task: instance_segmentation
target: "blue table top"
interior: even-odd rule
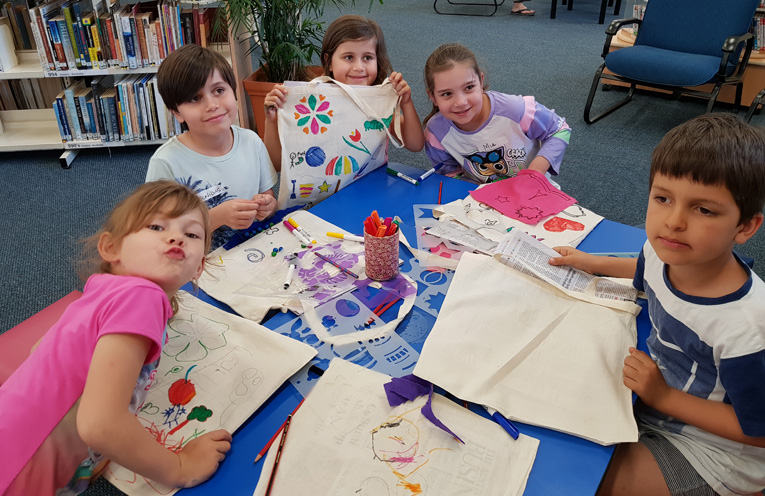
[[[433,204],[438,202],[440,192],[442,204],[466,197],[476,185],[434,174],[416,186],[387,174],[384,168],[380,168],[310,209],[312,213],[352,233],[360,234],[364,219],[375,209],[382,217],[398,215],[403,222],[401,230],[411,242],[415,239],[413,204]],[[594,495],[613,452],[614,446],[606,447],[572,436],[547,429],[518,423],[521,433],[540,439],[539,449],[524,494],[546,496],[551,494]],[[264,460],[254,465],[253,459],[303,397],[288,381],[235,433],[231,451],[214,476],[202,485],[179,492],[184,496],[218,494],[251,496],[255,489]],[[610,253],[638,252],[647,238],[643,230],[604,219],[577,248],[587,252]],[[645,350],[645,341],[650,330],[646,308],[638,317],[638,348]],[[278,314],[265,322],[265,326],[274,330],[292,317],[282,314]],[[201,298],[218,306],[225,307],[202,293]],[[471,410],[485,416],[484,410],[472,405]],[[396,165],[397,170],[405,170],[405,166]],[[405,320],[399,326],[407,325]]]

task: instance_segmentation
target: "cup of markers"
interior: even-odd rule
[[[368,277],[373,280],[386,281],[395,278],[399,272],[399,231],[398,224],[392,221],[392,217],[380,218],[377,211],[373,211],[369,217],[364,221],[365,269]]]

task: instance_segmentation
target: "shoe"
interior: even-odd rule
[[[511,15],[528,16],[532,16],[536,13],[534,12],[536,11],[526,8],[515,11],[511,10]]]

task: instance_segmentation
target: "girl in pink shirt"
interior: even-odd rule
[[[159,181],[142,185],[114,209],[101,230],[89,240],[98,252],[98,272],[88,279],[80,299],[73,302],[23,363],[0,388],[0,438],[5,446],[0,452],[0,493],[4,495],[37,494],[77,494],[85,490],[110,459],[143,476],[173,487],[191,487],[211,477],[230,448],[231,435],[224,430],[213,431],[188,443],[175,453],[160,445],[135,417],[152,382],[165,339],[165,328],[176,307],[175,293],[183,284],[200,277],[210,244],[207,207],[193,191],[172,181]]]

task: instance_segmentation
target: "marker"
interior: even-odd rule
[[[507,431],[510,436],[515,440],[517,440],[520,434],[518,429],[511,421],[507,419],[498,412],[491,408],[484,405],[483,407],[496,422]]]
[[[289,222],[285,221],[283,221],[283,223],[289,231],[299,239],[301,243],[305,245],[309,245],[311,244],[309,240],[304,237],[303,234],[296,230]]]
[[[440,163],[439,164],[433,167],[420,176],[418,180],[421,182],[428,177],[434,173],[441,167],[445,164],[441,163]]]
[[[364,238],[360,236],[331,232],[327,232],[326,234],[327,236],[341,239],[359,242],[364,242]]]
[[[314,256],[315,255],[326,262],[340,270],[342,272],[358,280],[359,276],[348,269],[342,266],[338,263],[323,255],[317,252],[314,252]]]
[[[414,185],[419,185],[419,182],[415,179],[402,173],[390,168],[386,168],[388,174],[397,177],[406,181]]]
[[[296,268],[296,264],[289,264],[289,266],[284,287],[285,290],[289,289],[294,272]]]
[[[310,240],[310,244],[316,244],[317,242],[311,235],[300,226],[292,218],[288,218],[287,221],[299,232],[306,238]]]

